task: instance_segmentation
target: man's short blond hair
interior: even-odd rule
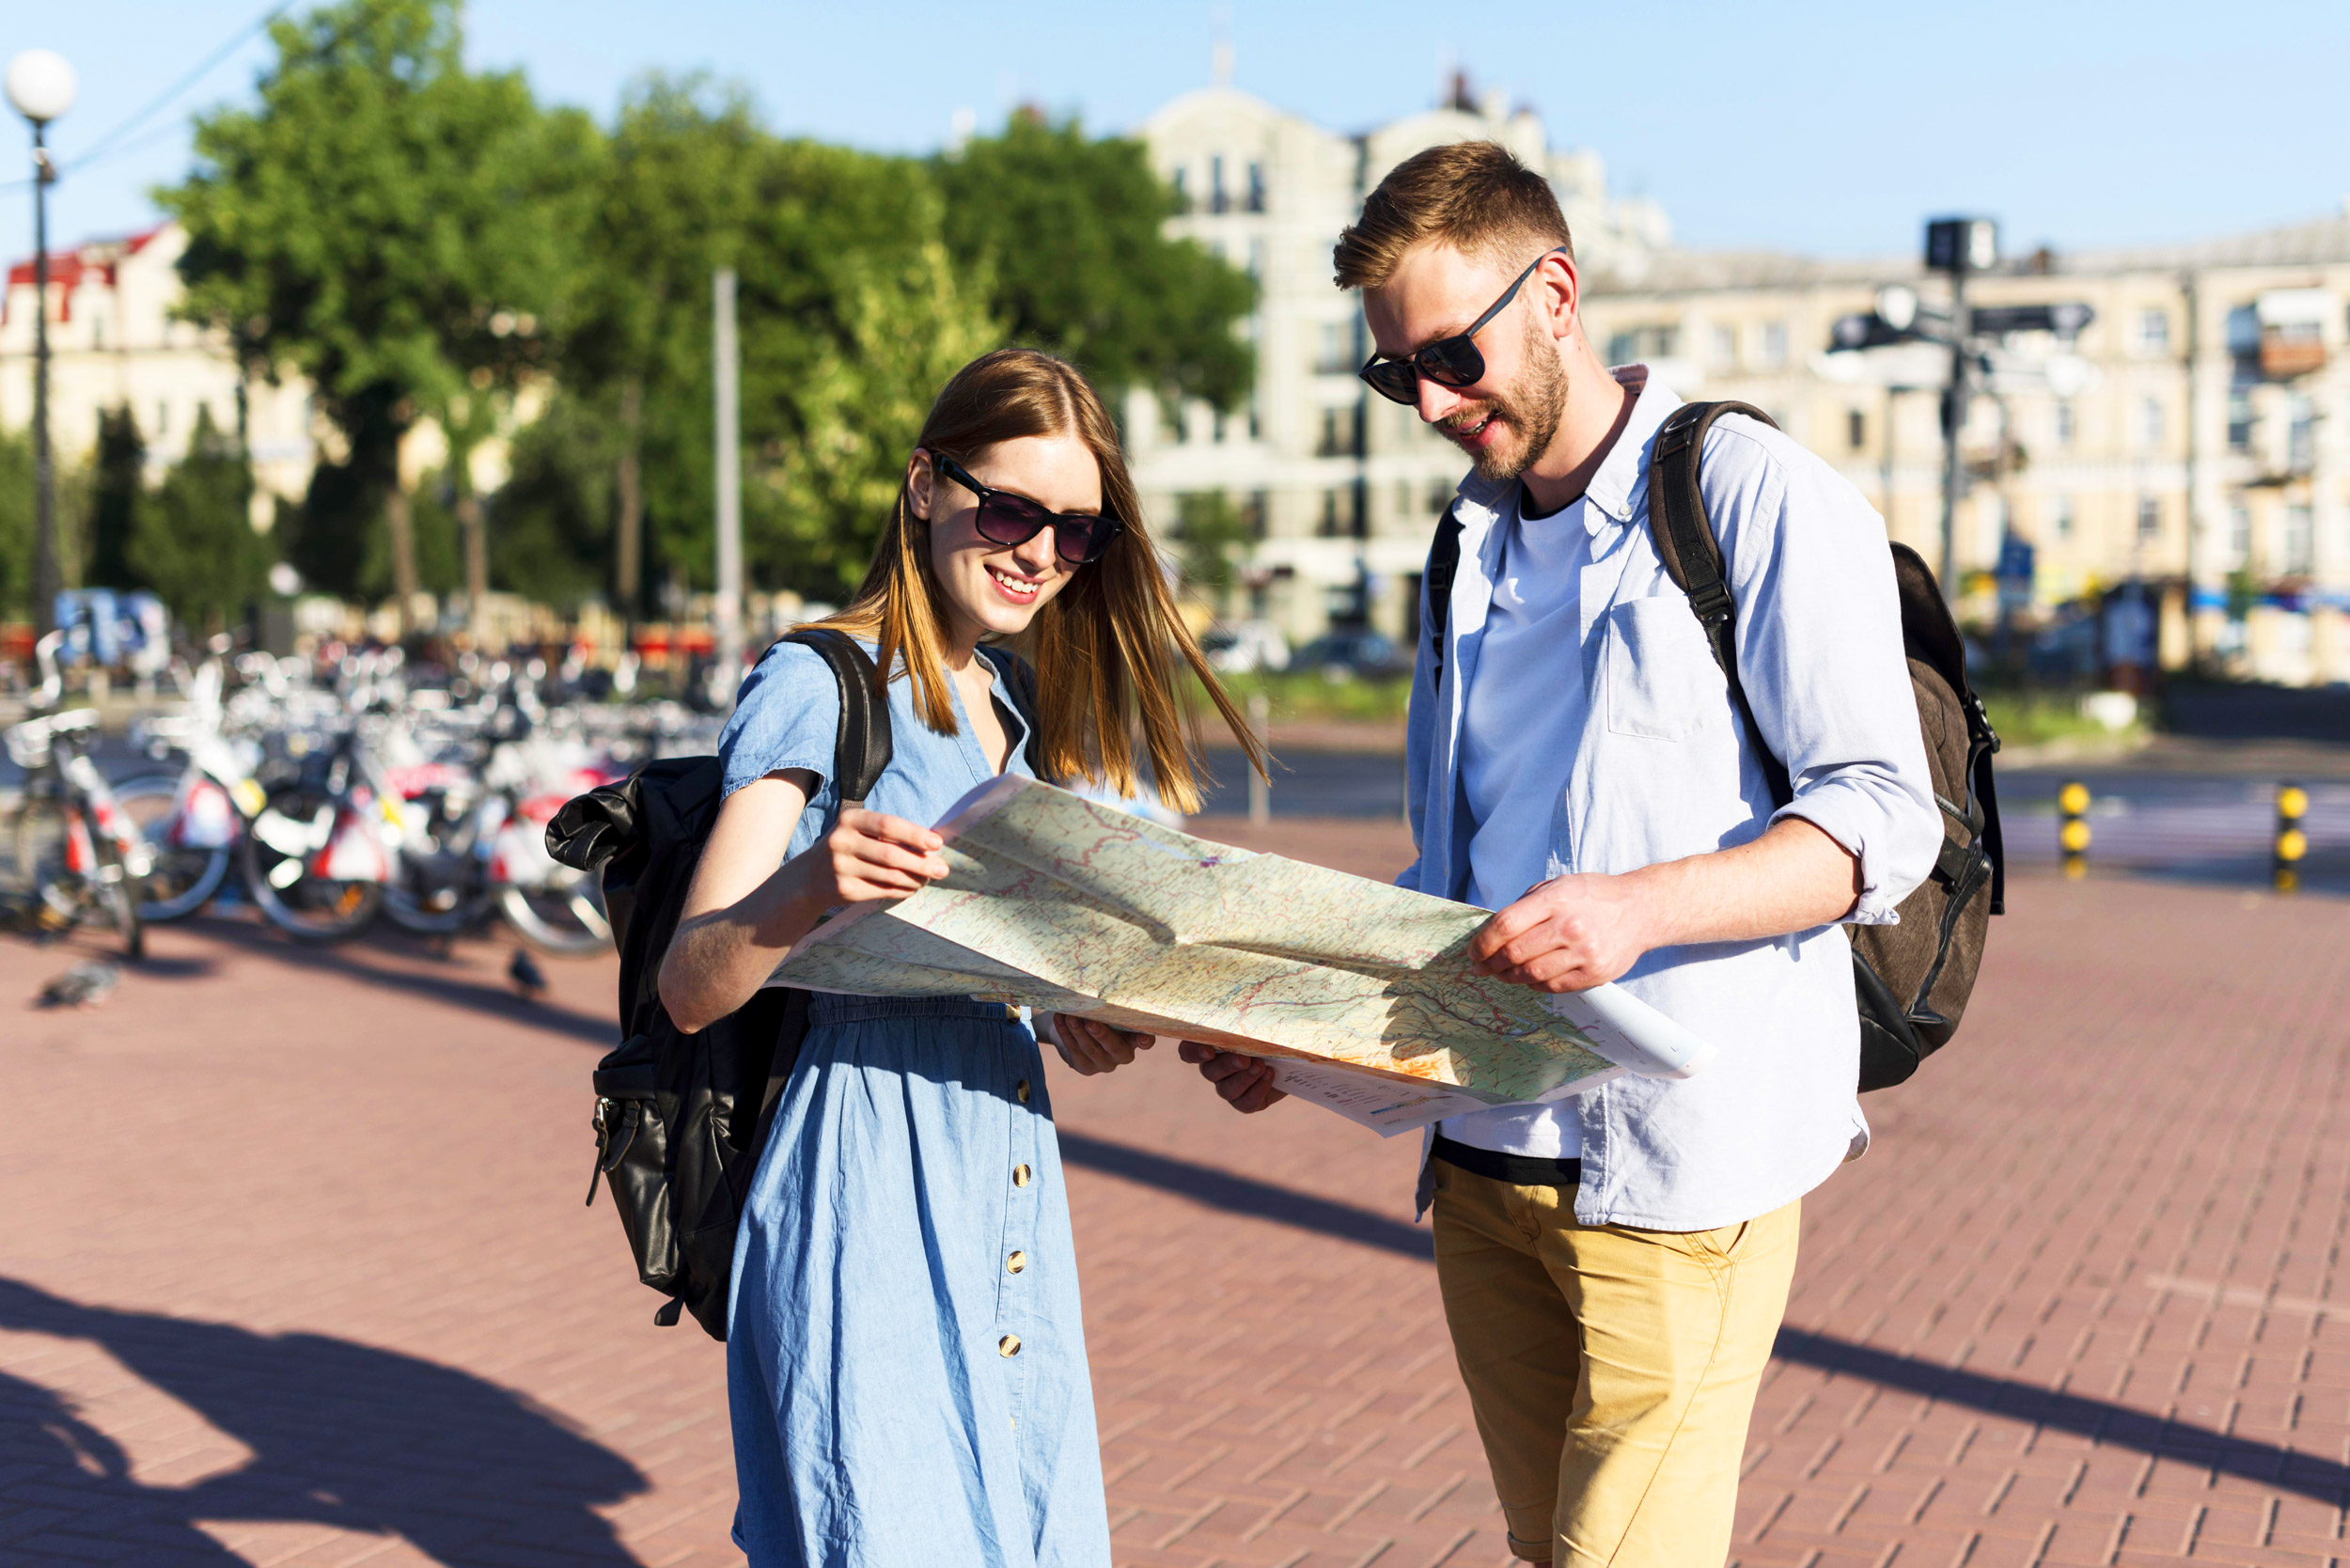
[[[1564,248],[1573,259],[1571,234],[1549,182],[1496,142],[1470,140],[1430,148],[1394,166],[1367,198],[1357,222],[1344,230],[1334,249],[1336,282],[1340,289],[1378,289],[1387,282],[1407,253],[1429,240],[1442,240],[1475,259],[1494,259],[1513,269],[1550,248]]]

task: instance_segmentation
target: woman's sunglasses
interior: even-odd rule
[[[1418,401],[1418,383],[1421,377],[1451,388],[1473,384],[1484,376],[1487,363],[1474,342],[1475,336],[1512,301],[1526,281],[1548,256],[1565,251],[1563,245],[1536,258],[1495,302],[1464,332],[1431,343],[1407,355],[1389,359],[1375,353],[1357,374],[1379,394],[1398,403],[1412,404]]]
[[[1054,530],[1055,554],[1071,567],[1099,560],[1124,525],[1116,518],[1104,514],[1055,513],[1031,499],[980,484],[952,459],[932,452],[933,464],[941,475],[973,493],[979,498],[975,527],[983,541],[1010,548],[1025,543],[1048,525]]]

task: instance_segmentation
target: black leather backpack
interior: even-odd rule
[[[1891,542],[1907,666],[1945,835],[1941,852],[1930,875],[1899,906],[1899,925],[1855,927],[1850,933],[1860,1030],[1859,1089],[1865,1092],[1904,1082],[1955,1033],[1980,967],[1990,916],[2003,912],[2003,846],[1990,760],[2000,744],[1966,676],[1964,643],[1930,569],[1914,549]],[[1734,604],[1699,482],[1700,453],[1713,420],[1734,412],[1778,428],[1766,414],[1743,402],[1718,401],[1681,405],[1660,426],[1652,452],[1649,480],[1651,534],[1666,572],[1686,594],[1728,683],[1728,694],[1762,757],[1776,806],[1794,798],[1787,770],[1762,741],[1737,670]],[[1439,675],[1462,531],[1455,502],[1440,522],[1426,570],[1430,622]]]
[[[665,759],[567,803],[548,823],[548,851],[562,864],[599,874],[620,961],[619,1011],[622,1041],[594,1071],[596,1157],[587,1201],[592,1203],[598,1183],[608,1184],[642,1282],[668,1298],[653,1321],[668,1327],[686,1310],[714,1338],[724,1341],[737,1225],[774,1113],[807,1027],[807,992],[764,988],[739,1011],[691,1035],[675,1027],[657,995],[658,974],[724,793],[719,757]],[[871,658],[851,638],[831,631],[802,631],[780,640],[807,645],[826,659],[842,699],[833,769],[841,808],[860,807],[893,757],[890,719]],[[1031,768],[1038,759],[1032,673],[1023,662],[1009,658],[1009,688],[1028,727]]]

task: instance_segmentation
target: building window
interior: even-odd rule
[[[1262,163],[1251,161],[1247,166],[1247,188],[1246,210],[1253,213],[1262,213],[1266,209],[1266,185]]]
[[[2077,439],[2077,414],[2075,404],[2068,399],[2060,399],[2054,403],[2053,417],[2054,444],[2060,447],[2072,447]]]
[[[2139,445],[2142,449],[2151,450],[2158,449],[2164,442],[2165,412],[2162,401],[2156,398],[2149,397],[2142,400],[2139,412]]]
[[[2287,466],[2292,472],[2306,473],[2312,467],[2314,455],[2314,403],[2310,397],[2297,395],[2289,400],[2287,407]]]
[[[1651,362],[1676,357],[1679,344],[1678,327],[1667,325],[1651,325],[1613,333],[1608,339],[1607,360],[1612,367]]]
[[[2313,566],[2313,510],[2309,504],[2295,504],[2285,508],[2282,558],[2282,570],[2287,575],[2305,576],[2311,572]]]
[[[1737,364],[1737,334],[1735,326],[1728,323],[1716,323],[1711,327],[1709,342],[1709,367],[1716,371],[1725,372],[1733,371]]]
[[[2162,506],[2158,497],[2141,497],[2138,507],[2137,538],[2140,544],[2150,543],[2160,538],[2162,524]]]
[[[1241,507],[1241,520],[1253,538],[1261,540],[1267,536],[1268,499],[1266,491],[1259,490],[1250,493]]]
[[[1427,495],[1429,512],[1440,515],[1450,505],[1458,488],[1454,481],[1439,478],[1430,481]]]
[[[1329,538],[1344,537],[1347,531],[1344,517],[1344,493],[1339,489],[1324,489],[1322,494],[1322,507],[1316,531],[1320,537]]]
[[[1760,330],[1758,357],[1762,368],[1775,370],[1783,368],[1787,355],[1787,327],[1783,320],[1763,322]]]
[[[1353,322],[1346,321],[1325,321],[1320,324],[1317,354],[1315,368],[1317,373],[1329,375],[1353,373],[1358,367],[1353,353],[1355,343]]]
[[[2170,333],[2170,319],[2167,311],[2159,308],[2141,309],[2138,319],[2138,345],[2141,353],[2150,355],[2161,354],[2169,352]]]
[[[1188,190],[1187,169],[1180,165],[1172,172],[1171,182],[1180,212],[1188,212],[1194,209]]]
[[[1322,458],[1361,456],[1362,405],[1357,403],[1329,406],[1323,409],[1316,455]]]
[[[2228,400],[2228,444],[2231,449],[2239,452],[2248,451],[2252,444],[2254,420],[2253,403],[2248,388],[2235,387],[2231,389]]]
[[[2073,539],[2075,525],[2075,501],[2069,494],[2060,494],[2052,499],[2050,520],[2052,536],[2060,542],[2068,542]]]
[[[1229,210],[1230,203],[1226,186],[1224,159],[1221,154],[1215,154],[1210,160],[1210,212],[1220,215]]]
[[[2230,508],[2227,541],[2227,564],[2231,570],[2242,570],[2250,565],[2252,532],[2252,519],[2249,508],[2240,504]]]
[[[160,438],[167,434],[169,430],[169,406],[167,402],[159,400],[157,404],[154,430],[155,435]]]
[[[1847,429],[1848,446],[1856,451],[1864,448],[1867,443],[1867,424],[1865,412],[1856,409],[1847,412]]]

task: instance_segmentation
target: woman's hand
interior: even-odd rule
[[[903,899],[948,873],[941,835],[903,819],[871,811],[853,809],[841,812],[832,832],[786,865],[781,873],[792,902],[810,913],[868,901]]]
[[[1274,1085],[1272,1064],[1264,1059],[1222,1050],[1212,1044],[1187,1041],[1182,1043],[1178,1051],[1183,1060],[1198,1066],[1203,1078],[1213,1085],[1219,1096],[1237,1111],[1246,1114],[1259,1112],[1287,1097],[1287,1092]]]
[[[1051,1014],[1047,1016],[1050,1035],[1063,1061],[1082,1076],[1103,1074],[1132,1062],[1138,1051],[1152,1047],[1156,1038],[1149,1032],[1124,1032],[1106,1023],[1066,1014]]]

